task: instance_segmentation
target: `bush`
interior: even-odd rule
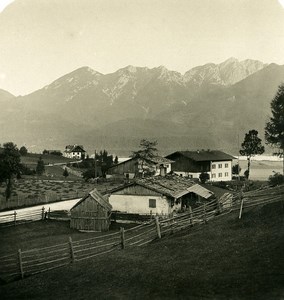
[[[23,156],[27,155],[28,151],[26,147],[24,146],[22,146],[19,151],[21,155],[22,156]]]
[[[284,177],[283,175],[279,173],[275,173],[274,175],[269,176],[269,180],[268,178],[269,184],[271,186],[275,186],[279,185],[284,184]]]
[[[208,173],[202,172],[199,177],[199,178],[202,184],[203,182],[203,184],[208,180],[209,180],[210,177]]]
[[[25,175],[34,175],[36,174],[35,170],[30,168],[25,165],[21,164],[20,167],[20,174]]]

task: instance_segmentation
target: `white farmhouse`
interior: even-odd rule
[[[63,156],[69,158],[80,159],[84,159],[86,151],[84,149],[82,145],[78,145],[74,144],[76,145],[68,145],[65,147],[65,151],[63,152]]]
[[[149,177],[142,179],[138,179],[126,185],[116,188],[110,192],[109,199],[109,203],[113,206],[113,211],[117,211],[132,214],[151,214],[168,215],[175,211],[177,212],[190,206],[194,207],[201,203],[199,202],[207,201],[207,199],[215,197],[214,193],[191,180],[175,175],[168,175],[164,176]]]
[[[208,173],[210,181],[228,181],[232,180],[232,161],[235,157],[221,151],[213,150],[199,150],[195,151],[178,151],[171,154],[165,157],[174,161],[171,166],[174,173],[178,175],[193,178],[198,178],[202,172]]]

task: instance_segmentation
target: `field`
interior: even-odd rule
[[[13,184],[13,190],[12,195],[10,200],[6,204],[5,195],[5,189],[6,187],[4,183],[0,184],[0,209],[8,208],[7,206],[8,204],[10,208],[15,207],[20,207],[34,205],[42,203],[52,202],[57,201],[63,199],[69,199],[81,197],[88,193],[95,188],[102,192],[103,192],[118,185],[120,183],[111,183],[107,182],[98,184],[83,182],[85,181],[66,181],[62,180],[58,181],[52,180],[23,179],[21,179]]]
[[[0,287],[1,299],[151,299],[283,299],[284,295],[283,280],[284,254],[284,218],[283,203],[276,203],[245,211],[241,220],[237,219],[237,213],[232,213],[222,217],[196,228],[200,230],[185,231],[153,243],[145,247],[128,249],[81,262],[4,285]],[[1,254],[9,253],[20,247],[24,250],[37,246],[46,246],[61,242],[66,242],[70,234],[74,240],[89,235],[70,230],[65,222],[40,222],[1,230]]]
[[[252,161],[251,163],[250,178],[252,180],[259,180],[264,181],[268,180],[269,176],[275,174],[274,172],[277,172],[282,173],[283,168],[283,164],[282,161],[268,161],[262,160],[264,161]],[[241,160],[240,161],[241,171],[241,176],[247,168],[247,161]]]

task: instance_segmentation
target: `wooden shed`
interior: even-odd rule
[[[87,196],[83,198],[71,208],[71,216],[70,227],[80,230],[95,231],[109,231],[111,211],[112,207],[109,203],[107,199],[103,196],[94,188]]]

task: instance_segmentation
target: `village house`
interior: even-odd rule
[[[132,214],[153,214],[166,215],[186,209],[190,206],[193,208],[201,203],[212,199],[215,197],[214,193],[191,180],[175,175],[167,175],[165,176],[147,177],[142,179],[138,179],[126,185],[118,187],[110,191],[109,202],[113,206],[113,211],[117,211]]]
[[[85,157],[86,152],[83,147],[82,145],[78,145],[74,144],[76,145],[68,145],[65,147],[65,151],[63,152],[63,156],[69,158],[80,159],[84,159]]]
[[[221,151],[213,150],[200,150],[195,151],[178,151],[166,156],[166,158],[174,161],[172,164],[171,168],[174,173],[178,175],[193,178],[198,178],[202,172],[208,173],[210,181],[228,181],[232,180],[232,161],[235,157],[232,156]]]
[[[110,224],[110,219],[112,206],[108,203],[107,196],[103,196],[94,188],[87,196],[83,198],[72,207],[70,211],[71,215],[70,228],[74,228],[79,230],[94,231],[108,231]]]
[[[107,171],[107,177],[125,177],[130,179],[135,178],[142,178],[145,174],[153,176],[157,176],[159,175],[163,176],[170,172],[171,172],[171,165],[172,161],[166,158],[157,156],[158,157],[149,158],[145,159],[139,158],[134,157],[110,167]]]

